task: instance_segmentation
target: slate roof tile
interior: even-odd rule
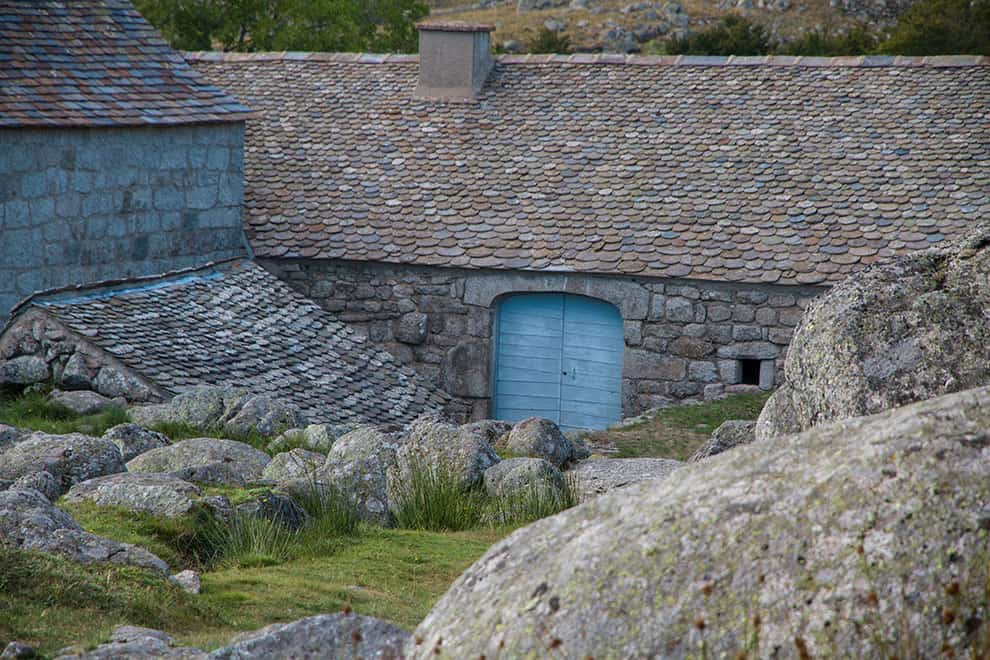
[[[173,393],[197,384],[231,384],[294,402],[313,423],[366,422],[390,425],[404,424],[426,411],[439,408],[448,400],[445,395],[422,381],[387,352],[376,349],[367,340],[253,262],[237,261],[197,270],[184,275],[142,279],[124,286],[90,287],[80,291],[40,294],[22,305],[42,306],[70,329],[86,337],[134,370]]]
[[[815,284],[836,282],[868,262],[959,235],[990,208],[990,69],[985,58],[688,58],[576,55],[568,57],[500,56],[477,103],[444,103],[413,99],[419,67],[414,58],[281,54],[227,56],[191,53],[186,56],[209,81],[246,99],[261,115],[247,122],[245,220],[252,246],[260,256],[338,258],[447,266],[564,270],[742,281]],[[869,251],[850,249],[869,239]]]
[[[216,87],[205,82],[125,0],[0,0],[0,127],[159,125],[243,121],[251,110]]]

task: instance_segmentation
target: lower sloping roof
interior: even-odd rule
[[[39,307],[134,370],[173,394],[198,384],[235,385],[290,401],[298,406],[311,422],[347,422],[404,423],[429,410],[441,407],[447,396],[420,380],[388,353],[374,348],[364,338],[251,261],[239,260],[173,275],[143,279],[124,284],[38,295],[19,307]]]

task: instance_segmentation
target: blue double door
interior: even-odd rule
[[[534,415],[552,420],[562,428],[603,428],[621,418],[621,375],[624,340],[622,319],[616,306],[598,300],[570,294],[526,294],[506,298],[498,306],[496,335],[494,417],[514,422]]]

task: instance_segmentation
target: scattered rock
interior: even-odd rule
[[[657,458],[634,458],[618,459],[618,458],[582,460],[565,473],[575,478],[581,501],[585,501],[616,489],[623,488],[642,481],[662,479],[668,476],[684,464],[680,461]]]
[[[0,424],[0,455],[17,443],[30,436],[32,432],[28,430]]]
[[[494,447],[498,444],[500,439],[511,431],[513,426],[511,423],[501,420],[486,419],[464,425],[461,427],[464,431],[478,435]]]
[[[208,438],[194,438],[181,441],[168,446],[147,451],[128,462],[127,467],[131,472],[171,472],[184,479],[216,483],[231,483],[227,480],[232,478],[239,483],[247,483],[261,479],[264,468],[271,459],[268,455],[244,443],[224,439]],[[184,475],[199,476],[195,479]]]
[[[230,645],[214,651],[210,657],[216,660],[240,660],[278,658],[309,659],[357,657],[370,660],[383,660],[402,657],[402,648],[411,638],[408,632],[390,623],[371,617],[338,613],[308,617],[289,623],[271,625],[256,631],[237,636]]]
[[[120,397],[131,402],[142,402],[152,400],[154,396],[151,389],[143,382],[135,377],[108,366],[103,366],[99,371],[94,382],[94,386],[97,392],[109,398],[116,398]]]
[[[126,469],[118,448],[109,441],[76,433],[64,435],[52,435],[36,432],[6,451],[0,464],[0,479],[13,480],[37,472],[46,471],[57,481],[59,494],[65,492],[75,484],[95,477],[122,472]]]
[[[499,445],[498,449],[504,449],[516,455],[543,458],[558,467],[562,467],[574,458],[574,449],[572,444],[562,433],[557,425],[551,421],[546,419],[533,417],[522,421],[514,426],[505,441],[505,445]]]
[[[501,496],[517,494],[531,489],[549,487],[558,491],[562,490],[564,486],[564,478],[559,469],[544,459],[534,458],[510,458],[501,461],[486,470],[484,474],[484,484],[488,493],[493,496]]]
[[[68,360],[63,368],[61,376],[58,382],[63,387],[70,390],[92,390],[95,386],[94,380],[95,376],[94,370],[89,369],[83,356],[79,353],[74,353]]]
[[[50,372],[46,361],[38,356],[27,355],[0,362],[0,385],[28,385],[48,381],[50,377]]]
[[[66,513],[56,507],[40,493],[34,490],[21,490],[11,489],[0,492],[0,545],[21,549],[58,554],[78,563],[109,563],[131,565],[149,569],[167,575],[167,564],[143,548],[106,539],[85,531]]]
[[[29,660],[39,657],[34,647],[15,641],[11,641],[0,655],[0,660]]]
[[[318,473],[317,480],[347,495],[356,507],[361,518],[374,524],[387,525],[389,521],[388,475],[395,465],[395,452],[397,445],[392,437],[370,426],[359,428],[338,439],[329,452],[324,466]]]
[[[171,576],[171,580],[179,585],[186,592],[197,596],[201,590],[201,582],[199,574],[195,571],[191,570],[185,570]]]
[[[278,483],[296,480],[314,479],[316,471],[323,466],[326,460],[326,456],[320,453],[297,448],[286,452],[280,453],[273,457],[262,472],[262,477]]]
[[[120,626],[112,633],[110,642],[98,646],[93,650],[71,655],[60,656],[57,660],[115,660],[125,658],[169,658],[175,660],[204,660],[208,657],[206,653],[196,648],[174,646],[174,639],[169,635],[161,631],[133,626]]]
[[[410,312],[401,316],[397,322],[395,330],[395,336],[397,340],[403,343],[415,345],[422,344],[426,339],[428,335],[428,315],[417,312]]]
[[[263,395],[255,395],[244,389],[229,387],[199,386],[181,393],[167,403],[135,407],[130,410],[132,419],[141,425],[152,426],[162,423],[186,424],[205,432],[222,431],[233,434],[243,434],[254,432],[266,437],[276,435],[287,429],[305,426],[305,419],[294,405]]]
[[[10,487],[16,489],[33,489],[41,493],[48,499],[52,501],[56,500],[63,492],[60,482],[52,475],[46,471],[39,471],[22,476],[13,482]]]
[[[732,461],[712,460],[686,466],[663,481],[636,485],[534,523],[496,544],[457,580],[416,631],[423,644],[406,646],[409,657],[428,657],[438,640],[449,657],[542,656],[547,638],[565,639],[561,652],[570,657],[646,657],[691,655],[700,645],[695,620],[703,616],[705,646],[710,657],[732,656],[753,635],[747,614],[759,603],[761,648],[792,649],[799,633],[812,657],[877,657],[890,648],[910,647],[916,657],[938,657],[945,642],[962,658],[980,638],[962,625],[944,625],[940,617],[948,584],[960,585],[951,602],[956,621],[985,621],[987,503],[990,499],[990,386],[864,417],[827,424],[801,433],[736,448]]]
[[[517,0],[517,12],[522,13],[528,11],[549,9],[552,5],[552,0]]]
[[[164,434],[149,430],[131,422],[112,427],[105,432],[102,437],[114,443],[120,451],[125,462],[129,461],[143,453],[155,449],[168,446],[170,441]]]
[[[413,423],[410,431],[396,453],[397,470],[395,488],[400,489],[408,483],[414,470],[423,468],[434,469],[442,465],[466,489],[482,483],[484,471],[500,460],[490,445],[480,436],[453,425],[428,419],[420,419]]]
[[[262,496],[252,501],[240,504],[235,507],[237,513],[244,516],[266,519],[294,530],[304,527],[308,521],[308,514],[298,503],[289,496],[271,493]]]
[[[756,422],[747,420],[728,420],[715,429],[710,438],[705,444],[701,446],[689,460],[689,462],[697,462],[706,458],[719,454],[739,445],[748,444],[755,440],[755,430]]]
[[[328,453],[334,441],[358,427],[354,424],[340,423],[342,424],[311,424],[304,428],[290,429],[284,432],[267,445],[269,451],[275,453],[282,452],[297,446],[324,454]]]
[[[69,410],[78,415],[87,415],[99,413],[117,407],[121,408],[126,407],[126,400],[112,400],[95,392],[83,390],[64,391],[60,390],[53,390],[49,395],[49,400]]]
[[[759,440],[812,427],[823,422],[875,413],[908,403],[990,383],[990,285],[990,222],[985,222],[966,239],[951,245],[918,252],[871,267],[841,282],[813,302],[798,325],[785,360],[786,384],[774,393],[760,417],[756,432]]]
[[[74,485],[66,495],[66,500],[71,502],[90,501],[100,506],[110,506],[121,507],[134,511],[143,511],[160,517],[175,518],[188,513],[195,505],[196,499],[202,494],[199,488],[190,483],[166,474],[158,473],[126,472],[91,479]]]

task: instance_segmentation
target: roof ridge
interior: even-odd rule
[[[496,61],[505,64],[537,65],[542,64],[574,64],[581,65],[624,64],[638,66],[774,66],[839,67],[920,67],[947,68],[990,65],[990,57],[981,55],[893,56],[874,55],[826,57],[771,55],[763,56],[704,56],[690,55],[662,56],[610,53],[576,53],[572,54],[548,54],[496,55]],[[333,52],[277,51],[258,52],[184,51],[183,55],[189,62],[321,61],[375,64],[396,63],[419,63],[418,55],[410,54],[347,53]]]

